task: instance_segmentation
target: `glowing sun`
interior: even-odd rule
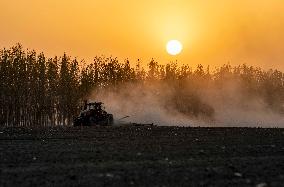
[[[167,42],[166,48],[167,52],[171,55],[177,55],[182,52],[183,47],[180,41],[176,40],[171,40]]]

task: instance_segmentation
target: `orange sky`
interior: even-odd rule
[[[18,42],[22,43],[25,48],[30,48],[45,52],[48,56],[61,55],[65,52],[72,56],[89,60],[94,56],[103,54],[117,56],[121,59],[128,58],[132,60],[140,58],[146,64],[152,57],[163,63],[176,59],[181,63],[187,63],[193,66],[199,63],[215,66],[229,62],[234,65],[246,63],[268,68],[277,68],[284,71],[284,1],[280,0],[163,0],[145,0],[141,1],[125,0],[0,0],[0,18],[1,22],[0,37],[0,48],[9,47]],[[166,42],[171,39],[178,39],[183,43],[184,49],[180,55],[173,57],[167,54],[165,48]]]

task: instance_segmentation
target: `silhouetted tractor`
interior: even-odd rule
[[[82,109],[79,116],[75,118],[74,119],[74,126],[104,126],[113,125],[113,115],[106,112],[103,108],[103,103],[101,102],[93,102],[87,103],[86,100],[84,106]]]

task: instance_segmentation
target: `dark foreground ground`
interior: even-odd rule
[[[238,128],[188,128],[166,127],[95,127],[73,128],[34,129],[20,128],[9,129],[0,128],[0,186],[135,186],[255,186],[259,187],[270,186],[284,186],[284,129],[260,129]]]

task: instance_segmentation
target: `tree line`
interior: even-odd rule
[[[171,106],[184,113],[195,117],[200,115],[211,117],[214,115],[214,109],[209,105],[200,99],[200,91],[207,89],[213,86],[221,90],[230,79],[240,83],[242,89],[248,97],[253,96],[260,97],[271,110],[280,113],[284,113],[284,75],[281,71],[275,70],[264,70],[257,67],[249,66],[245,64],[234,67],[228,64],[222,66],[213,70],[208,67],[204,67],[200,65],[193,69],[188,64],[180,65],[176,62],[171,62],[163,66],[153,59],[143,68],[139,59],[133,67],[128,60],[121,62],[116,58],[100,56],[95,57],[93,62],[88,64],[66,55],[59,57],[48,58],[42,53],[38,53],[34,50],[24,50],[20,43],[8,49],[4,48],[0,52],[0,126],[41,126],[72,125],[73,117],[79,112],[81,102],[89,96],[93,91],[106,90],[118,91],[122,85],[129,84],[146,84],[161,83],[171,85],[174,91],[169,100]]]

